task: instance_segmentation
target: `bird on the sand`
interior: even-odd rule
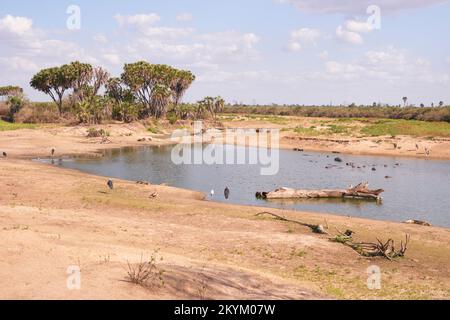
[[[113,181],[112,180],[108,180],[107,184],[109,188],[109,189],[113,190],[114,186],[113,185]]]
[[[3,152],[3,156],[6,157],[7,157],[7,153],[5,152]]]
[[[210,193],[210,196],[213,197],[215,193],[213,189],[212,189]]]

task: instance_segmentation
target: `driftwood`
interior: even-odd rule
[[[390,260],[400,257],[404,257],[407,250],[407,247],[410,240],[410,235],[406,234],[405,243],[401,242],[399,251],[395,249],[395,243],[393,239],[389,239],[384,243],[377,238],[377,243],[358,242],[353,242],[352,233],[348,234],[348,232],[342,233],[338,231],[340,233],[333,238],[329,240],[336,242],[341,243],[350,247],[361,255],[365,257],[375,257],[379,256],[384,257]]]
[[[383,189],[379,189],[373,190],[368,189],[368,183],[361,183],[354,187],[344,190],[345,189],[337,190],[299,190],[288,188],[279,188],[274,191],[270,192],[257,192],[256,195],[257,198],[268,199],[292,199],[299,198],[297,199],[326,198],[351,198],[358,199],[381,200],[380,194],[385,191]]]
[[[413,224],[425,226],[432,226],[431,224],[425,221],[417,220],[408,220],[403,223],[409,224]]]
[[[341,243],[351,248],[363,257],[384,257],[390,260],[400,257],[404,257],[407,250],[410,239],[410,235],[406,234],[405,242],[401,242],[399,251],[395,249],[395,243],[393,239],[389,239],[384,243],[377,238],[377,243],[363,242],[353,242],[353,237],[354,231],[348,230],[343,233],[337,229],[338,233],[336,236],[329,238],[331,241]],[[310,228],[314,233],[325,234],[329,234],[322,225],[316,225],[288,219],[276,214],[269,212],[260,212],[255,216],[269,215],[273,217],[277,220],[293,223]],[[328,222],[326,222],[327,228],[328,230]]]
[[[269,215],[275,218],[275,219],[287,222],[295,223],[300,225],[303,226],[308,227],[315,233],[324,234],[328,234],[325,230],[325,228],[321,225],[317,225],[305,223],[298,221],[294,220],[290,220],[278,215],[268,212],[261,212],[257,214],[256,215],[256,216]]]

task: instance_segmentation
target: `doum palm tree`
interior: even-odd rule
[[[404,103],[404,107],[406,107],[407,102],[408,98],[406,96],[402,98],[402,99]]]

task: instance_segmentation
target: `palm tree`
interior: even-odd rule
[[[404,103],[404,107],[406,107],[406,104],[408,99],[406,96],[402,98],[402,99]]]
[[[223,111],[225,104],[225,100],[219,96],[214,99],[214,108],[215,114]]]
[[[195,76],[189,71],[179,70],[177,70],[173,81],[171,84],[171,89],[173,93],[173,100],[176,108],[178,106],[184,94],[194,81],[195,80]]]
[[[170,102],[172,96],[172,92],[170,88],[169,87],[162,84],[156,84],[153,88],[151,98],[151,104],[154,109],[153,110],[153,114],[156,118],[160,118],[161,117],[165,114],[167,110],[167,106]]]

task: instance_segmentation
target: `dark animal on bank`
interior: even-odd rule
[[[55,151],[55,150],[53,147],[51,150],[51,154],[53,158]]]
[[[6,157],[7,157],[7,153],[5,152],[3,152],[3,156]]]
[[[113,190],[114,186],[113,185],[113,181],[112,180],[108,180],[107,184],[110,190]]]
[[[225,200],[226,199],[228,199],[230,194],[230,191],[228,187],[226,187],[224,191]]]

